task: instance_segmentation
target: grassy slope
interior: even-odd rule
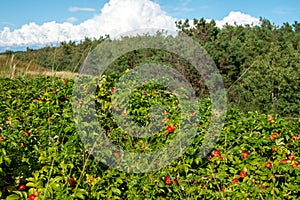
[[[5,55],[0,55],[0,78],[7,78],[26,77],[47,76],[54,76],[64,78],[74,78],[76,74],[71,72],[65,71],[59,71],[59,72],[49,69],[43,67],[32,63],[30,62],[25,62],[17,60],[13,57],[9,57]]]

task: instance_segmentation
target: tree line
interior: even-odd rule
[[[176,25],[180,32],[183,32],[201,44],[215,62],[222,76],[227,92],[228,106],[238,108],[242,111],[258,111],[272,115],[277,114],[291,118],[299,118],[300,112],[300,23],[296,21],[292,24],[286,23],[280,26],[276,26],[266,19],[260,19],[260,25],[253,26],[247,25],[226,25],[222,28],[217,27],[215,21],[207,21],[203,18],[199,19],[194,19],[192,25],[189,20],[176,21]],[[97,39],[92,39],[86,38],[82,41],[78,42],[62,42],[56,47],[46,47],[36,50],[28,48],[26,52],[6,52],[7,55],[14,54],[16,59],[33,63],[49,68],[77,72],[86,57],[97,45],[106,40],[111,40],[108,35]],[[189,77],[188,79],[195,88],[198,95],[210,93],[205,86],[205,82],[197,72],[184,60],[171,53],[152,49],[141,49],[122,56],[112,64],[117,69],[123,69],[132,68],[136,65],[146,60],[150,60],[164,63],[168,63],[178,69],[179,68]]]

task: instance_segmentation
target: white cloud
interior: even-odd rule
[[[75,18],[69,18],[68,22],[62,23],[50,22],[39,25],[33,22],[22,26],[21,28],[15,30],[11,30],[7,27],[0,31],[0,47],[29,46],[40,45],[44,45],[52,43],[56,44],[61,41],[67,41],[71,40],[76,41],[83,39],[86,37],[94,38],[98,38],[107,34],[114,37],[124,32],[133,31],[139,29],[153,28],[169,30],[175,30],[175,19],[167,15],[167,13],[162,10],[158,4],[148,0],[110,0],[102,9],[100,14],[77,25],[72,25],[71,22],[74,22]]]
[[[78,19],[75,17],[69,17],[67,20],[67,22],[72,23],[76,22]]]
[[[92,12],[96,10],[94,8],[90,8],[76,7],[70,7],[69,10],[71,12],[83,11],[88,12]]]
[[[64,23],[49,22],[39,25],[33,22],[22,26],[21,28],[13,30],[7,27],[0,31],[0,47],[5,50],[9,47],[29,47],[53,44],[63,41],[78,41],[84,39],[85,37],[96,38],[108,34],[112,37],[115,37],[122,33],[142,29],[153,28],[163,30],[175,31],[176,29],[175,23],[176,19],[170,16],[160,8],[159,4],[149,0],[110,0],[101,10],[100,14],[77,25],[72,24],[77,18],[70,18]],[[239,12],[232,12],[222,20],[216,22],[218,26],[224,25],[226,23],[232,24],[235,20],[237,24],[254,23],[258,23],[259,19],[250,16]]]
[[[239,12],[232,12],[234,11],[230,12],[228,16],[227,16],[221,20],[216,20],[216,25],[219,27],[221,27],[225,25],[225,24],[234,25],[236,23],[238,25],[259,25],[260,21],[259,18],[252,17],[251,15],[246,14]]]
[[[162,10],[159,5],[149,0],[110,0],[110,2],[104,5],[100,15],[96,16],[92,19],[83,22],[80,26],[84,28],[88,29],[90,34],[96,36],[100,33],[105,34],[109,34],[114,37],[124,32],[131,31],[144,28],[149,28],[166,29],[175,30],[175,19],[167,15],[167,13]]]

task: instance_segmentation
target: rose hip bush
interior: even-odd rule
[[[0,199],[159,199],[297,199],[300,194],[299,164],[300,160],[299,153],[300,127],[299,122],[291,122],[277,116],[269,116],[255,112],[243,114],[237,110],[232,109],[227,112],[226,121],[219,139],[209,154],[204,157],[198,155],[204,136],[208,129],[210,117],[211,105],[209,99],[201,99],[199,108],[200,116],[198,134],[193,143],[181,157],[158,171],[145,173],[132,173],[120,172],[97,161],[84,146],[81,141],[74,123],[71,101],[74,81],[69,79],[47,78],[29,79],[1,79],[0,108]],[[150,119],[148,114],[150,107],[154,102],[162,105],[165,110],[163,114],[163,128],[157,133],[151,137],[146,139],[135,138],[125,133],[118,127],[109,111],[111,107],[110,100],[111,96],[115,91],[115,77],[106,76],[99,83],[99,87],[95,94],[100,125],[106,130],[106,135],[116,144],[127,150],[135,152],[148,152],[159,148],[168,143],[180,128],[180,106],[175,96],[165,88],[156,85],[146,84],[137,89],[133,93],[130,100],[130,115],[137,124],[148,124]],[[111,152],[111,156],[121,159],[119,152]]]

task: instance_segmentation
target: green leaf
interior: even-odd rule
[[[118,183],[122,184],[123,182],[122,178],[116,178],[117,183]]]
[[[34,178],[30,177],[25,179],[28,181],[34,182],[36,180]]]
[[[35,187],[37,185],[32,182],[29,182],[25,185],[28,187]],[[32,177],[31,179],[33,179]]]
[[[21,198],[16,194],[10,194],[12,195],[7,196],[6,200],[17,200]]]
[[[83,189],[78,189],[74,195],[76,197],[80,198],[81,199],[85,199],[85,196],[83,195],[87,195],[87,191]]]
[[[113,193],[115,193],[119,195],[121,195],[121,191],[117,188],[111,188]]]

